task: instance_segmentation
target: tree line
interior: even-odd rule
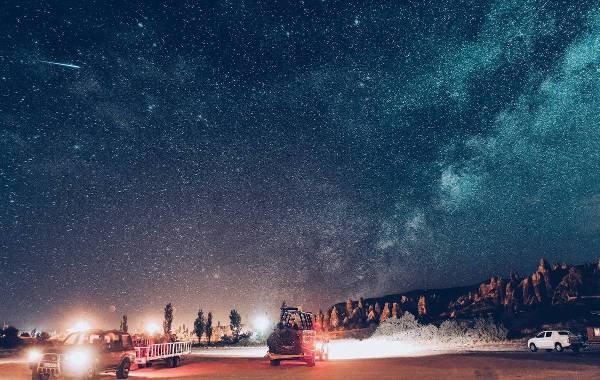
[[[213,313],[209,311],[206,316],[202,308],[200,308],[194,321],[193,326],[193,332],[200,342],[202,338],[206,336],[207,344],[211,344],[211,341],[214,335],[213,318]],[[243,337],[241,332],[242,324],[242,318],[240,314],[236,309],[231,309],[229,316],[229,325],[231,332],[231,336],[223,337],[228,343],[237,343]],[[177,338],[173,334],[172,328],[174,315],[174,308],[171,302],[164,307],[163,330],[163,335],[173,341]],[[124,332],[128,332],[128,319],[127,315],[123,315],[120,324],[120,330]],[[187,328],[183,324],[183,331],[187,333]]]

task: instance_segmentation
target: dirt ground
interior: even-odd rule
[[[484,353],[449,354],[429,356],[377,359],[318,362],[315,368],[308,368],[303,363],[285,362],[279,367],[270,367],[267,360],[260,358],[210,357],[198,355],[189,356],[178,368],[168,369],[160,365],[134,371],[129,376],[135,379],[167,379],[186,378],[195,379],[339,379],[420,379],[563,379],[600,379],[600,354],[546,353],[512,352],[488,352]],[[31,379],[30,371],[25,363],[5,359],[0,362],[0,379]],[[114,376],[102,376],[102,379],[114,378]]]

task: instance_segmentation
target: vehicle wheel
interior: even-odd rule
[[[308,367],[314,367],[315,365],[315,357],[308,358],[306,362]]]
[[[537,350],[537,348],[535,344],[533,343],[531,343],[529,347],[530,351],[532,352],[536,352]]]
[[[181,359],[181,358],[177,356],[178,357],[174,357],[172,358],[173,360],[173,367],[178,367],[180,365]]]
[[[119,379],[127,379],[130,371],[130,368],[131,364],[129,359],[125,358],[121,363],[117,369],[116,374],[116,378]]]
[[[148,367],[152,367],[153,362],[152,364],[152,362],[148,362],[144,365],[148,368]]]
[[[556,342],[554,348],[556,352],[562,352],[563,350],[563,348],[561,344],[557,342],[557,344]]]
[[[98,377],[96,369],[94,367],[90,367],[86,372],[86,373],[81,376],[81,379],[88,380],[96,379]]]
[[[38,371],[33,371],[32,374],[32,380],[48,380],[50,376],[49,374],[41,374],[36,372]]]
[[[174,363],[174,358],[170,357],[166,359],[166,364],[167,368],[173,368],[175,366]]]
[[[272,360],[271,359],[270,364],[272,366],[279,366],[280,364],[280,360],[274,360],[276,359]]]

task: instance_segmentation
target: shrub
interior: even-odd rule
[[[445,320],[438,326],[431,324],[423,324],[418,321],[415,316],[407,312],[399,319],[389,319],[380,324],[373,336],[375,338],[383,338],[388,340],[392,340],[413,342],[421,345],[444,346],[470,346],[480,344],[499,342],[507,339],[508,330],[502,325],[496,324],[492,319],[480,318],[470,321]]]

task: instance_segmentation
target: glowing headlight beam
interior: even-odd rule
[[[80,372],[87,370],[90,366],[92,361],[92,357],[90,353],[86,351],[82,350],[77,350],[69,352],[65,355],[65,363],[71,371]]]
[[[336,360],[361,359],[379,358],[418,356],[432,351],[432,347],[420,347],[419,345],[407,342],[387,340],[385,339],[369,339],[361,341],[345,339],[340,340],[334,340],[329,342],[329,360]]]
[[[35,363],[39,362],[42,356],[42,352],[40,350],[36,349],[30,349],[27,353],[27,361],[30,363]]]

